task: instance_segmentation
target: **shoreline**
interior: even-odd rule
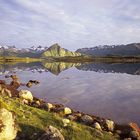
[[[2,80],[0,80],[1,89],[3,89],[6,91],[2,93],[3,95],[7,97],[8,96],[10,100],[14,99],[17,100],[21,100],[21,103],[27,106],[32,107],[35,109],[37,109],[37,108],[53,114],[56,114],[66,121],[64,125],[67,126],[68,126],[70,122],[73,122],[90,127],[94,129],[96,129],[102,132],[106,132],[114,136],[118,135],[120,139],[123,138],[128,138],[131,136],[131,132],[134,131],[138,132],[139,135],[138,136],[139,138],[140,132],[140,130],[137,124],[132,122],[133,123],[127,124],[118,124],[113,121],[112,120],[103,118],[98,116],[90,115],[86,113],[78,111],[76,111],[68,107],[66,107],[62,104],[52,104],[49,102],[47,102],[38,98],[34,97],[33,96],[31,92],[27,90],[23,90],[22,95],[18,89],[20,85],[18,77],[16,75],[12,75],[6,78],[12,78],[13,81],[8,85]],[[28,86],[31,84],[40,84],[36,81],[33,81],[31,80],[25,85]],[[28,96],[24,96],[27,94],[28,92]],[[25,91],[27,92],[25,95]]]

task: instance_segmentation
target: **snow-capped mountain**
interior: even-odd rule
[[[122,56],[140,56],[140,43],[130,43],[132,44],[122,45],[109,45],[97,46],[90,48],[82,48],[77,50],[76,52],[77,52],[88,55],[101,56],[107,56],[111,55]]]
[[[10,56],[25,57],[37,57],[41,55],[42,53],[48,49],[48,47],[36,46],[38,47],[34,46],[30,47],[32,48],[18,48],[14,46],[0,45],[0,56]]]
[[[32,46],[32,47],[28,49],[31,51],[45,51],[49,48],[47,47],[38,46],[36,47],[37,46]]]

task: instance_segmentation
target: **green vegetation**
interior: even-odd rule
[[[42,57],[58,57],[73,56],[81,56],[81,54],[77,52],[78,53],[69,51],[66,49],[62,48],[57,44],[55,44],[53,45],[49,48],[48,47],[47,51],[45,51],[42,55]]]
[[[88,126],[83,125],[78,123],[72,122],[71,122],[69,126],[65,127],[63,126],[62,119],[58,114],[51,113],[44,110],[39,109],[22,104],[20,100],[18,98],[0,97],[0,108],[4,107],[5,108],[15,113],[17,118],[17,123],[18,123],[20,128],[20,132],[18,134],[19,137],[25,137],[29,139],[37,139],[44,131],[46,126],[52,125],[53,126],[59,129],[65,138],[67,140],[117,140],[118,138],[108,133],[103,131],[102,133],[103,135],[100,134],[98,130],[95,129]]]
[[[12,63],[10,64],[15,63],[22,62],[26,63],[37,62],[43,60],[40,58],[35,58],[23,57],[25,58],[20,57],[8,56],[6,57],[0,57],[0,64],[7,63]]]

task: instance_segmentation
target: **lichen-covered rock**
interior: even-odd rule
[[[32,87],[33,84],[30,82],[29,82],[25,85],[29,88]]]
[[[96,123],[95,122],[93,126],[96,130],[97,129],[101,131],[102,131],[102,129],[99,123],[97,122]]]
[[[72,114],[72,110],[70,108],[66,107],[64,109],[64,114],[67,115]]]
[[[67,126],[70,122],[70,120],[68,119],[63,119],[62,121],[64,126]]]
[[[92,117],[88,115],[84,115],[81,117],[81,121],[86,124],[91,124],[93,121]]]
[[[0,95],[5,96],[12,97],[11,91],[4,87],[3,88],[0,84]]]
[[[114,122],[110,120],[105,120],[106,128],[107,126],[108,131],[114,131]]]
[[[46,128],[46,132],[37,140],[65,140],[64,137],[58,129],[52,126],[50,126]]]
[[[0,140],[11,140],[15,139],[15,138],[17,134],[17,129],[15,123],[15,118],[13,114],[14,113],[9,112],[7,109],[1,108],[0,111]]]
[[[128,125],[133,129],[133,130],[138,132],[140,136],[140,129],[138,125],[136,123],[132,122]]]
[[[46,104],[48,111],[49,111],[54,107],[53,104],[49,103]]]
[[[31,92],[27,90],[20,90],[19,95],[20,98],[23,99],[27,100],[31,102],[33,101],[33,96]]]

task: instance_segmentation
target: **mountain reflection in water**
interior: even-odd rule
[[[76,63],[52,62],[54,63],[44,61],[42,62],[29,63],[7,64],[0,65],[0,78],[3,79],[6,74],[16,73],[20,78],[23,83],[27,83],[30,80],[39,80],[41,84],[34,86],[29,89],[35,96],[45,100],[51,102],[61,103],[65,105],[73,108],[77,110],[92,114],[101,116],[107,118],[109,118],[122,123],[127,123],[131,121],[136,121],[140,126],[140,120],[139,116],[140,112],[140,85],[139,87],[140,79],[139,77],[140,73],[140,63]],[[26,86],[22,88],[28,89]]]
[[[103,73],[124,73],[134,75],[140,75],[140,63],[80,63],[62,62],[48,62],[44,61],[41,63],[42,62],[24,63],[20,63],[13,65],[8,64],[4,64],[0,65],[0,72],[3,73],[13,72],[20,71],[28,70],[29,71],[42,73],[40,72],[48,72],[48,71],[55,75],[59,75],[59,73],[72,67],[74,67],[78,69],[78,70],[87,71],[93,71]]]

